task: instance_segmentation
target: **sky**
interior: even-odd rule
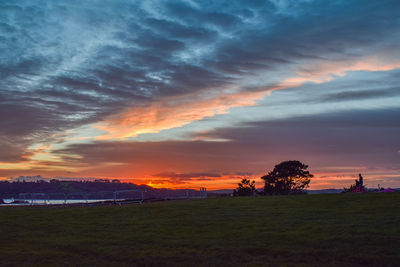
[[[222,189],[234,188],[241,178],[256,180],[258,187],[262,187],[261,176],[283,160],[298,160],[308,165],[314,176],[310,189],[341,188],[351,185],[359,172],[363,174],[367,187],[400,187],[400,2],[396,0],[357,0],[328,1],[299,0],[193,1],[51,0],[1,0],[0,6],[0,180],[25,175],[41,175],[45,177],[87,177],[110,178],[157,187]]]

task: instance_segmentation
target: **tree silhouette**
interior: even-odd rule
[[[353,192],[358,193],[365,192],[366,190],[366,189],[363,182],[363,178],[360,172],[359,177],[359,179],[357,180],[355,180],[355,184],[352,185],[348,188],[344,188],[343,192]]]
[[[239,183],[238,184],[238,188],[233,191],[233,195],[236,196],[250,196],[254,194],[255,190],[255,181],[251,181],[248,179],[241,179],[243,180]]]
[[[309,186],[310,180],[313,176],[309,171],[307,171],[308,166],[299,161],[293,160],[291,161],[285,161],[280,163],[274,167],[274,169],[267,174],[261,177],[265,182],[264,190],[264,194],[268,194],[271,195],[275,194],[284,195],[300,193],[305,192],[302,190]]]

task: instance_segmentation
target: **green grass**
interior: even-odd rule
[[[398,266],[400,262],[400,193],[328,195],[289,196],[249,198],[226,198],[155,203],[141,205],[74,208],[36,207],[0,207],[0,266],[44,265],[57,266],[95,265],[99,266],[166,265],[194,266],[201,265],[213,266],[226,265],[333,265],[337,266],[350,265]]]

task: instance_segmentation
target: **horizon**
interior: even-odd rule
[[[28,176],[12,177],[8,179],[2,181],[13,182],[36,182],[40,181],[49,182],[52,180],[56,180],[66,182],[106,182],[103,180],[107,180],[106,184],[107,183],[114,183],[113,179],[108,178],[80,177],[79,178],[75,177],[58,177],[52,178],[46,177],[42,177],[40,175],[36,176]],[[306,188],[305,191],[313,191],[336,190],[343,190],[343,188],[332,188],[312,189]],[[129,179],[118,179],[118,183],[124,183],[133,184],[139,186],[150,186],[147,184],[136,184],[132,182],[129,182]],[[155,189],[171,189],[173,190],[178,189],[182,189],[197,190],[197,188],[172,188],[152,187]],[[214,189],[208,190],[206,187],[207,191],[224,191],[233,190],[237,188],[228,188]],[[263,187],[259,187],[254,190],[260,191],[264,189]],[[374,189],[372,188],[365,187],[368,189]]]
[[[153,187],[148,184],[138,184],[131,181],[134,179],[126,178],[118,179],[103,177],[44,177],[40,175],[35,175],[33,176],[29,176],[9,177],[8,179],[0,180],[0,181],[15,182],[36,182],[40,181],[49,182],[53,180],[63,181],[70,182],[99,182],[114,183],[114,180],[117,180],[118,183],[123,183],[134,184],[138,186],[147,186],[151,187],[155,189],[169,189],[176,190],[183,189],[196,190],[200,188],[188,187]],[[317,189],[305,188],[304,191],[313,191],[336,190],[343,190],[343,188],[321,188]],[[212,188],[210,189],[206,188],[207,191],[222,191],[233,190],[237,187],[233,187],[231,188]],[[264,187],[258,187],[254,188],[258,191],[265,189]],[[366,189],[377,189],[374,187],[370,187],[366,186]],[[256,179],[246,178],[244,179],[248,179],[256,181]]]
[[[150,2],[98,1],[6,1],[0,3],[0,181],[20,176],[67,177],[78,180],[84,177],[115,179],[160,188],[194,188],[205,187],[209,190],[233,188],[244,178],[256,181],[257,189],[264,185],[260,177],[284,160],[298,160],[307,165],[314,176],[308,189],[314,190],[342,188],[351,185],[361,172],[368,187],[400,187],[400,62],[399,1],[312,1],[229,1],[207,2],[154,0]]]

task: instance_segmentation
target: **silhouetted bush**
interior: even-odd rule
[[[236,196],[252,196],[255,192],[255,181],[251,181],[247,179],[241,179],[243,180],[239,183],[238,184],[238,188],[233,191],[233,195]]]
[[[264,194],[274,195],[303,194],[307,193],[303,190],[309,186],[310,180],[313,176],[309,171],[307,171],[308,166],[304,164],[299,161],[284,161],[274,167],[274,169],[267,174],[260,178],[265,181]]]

